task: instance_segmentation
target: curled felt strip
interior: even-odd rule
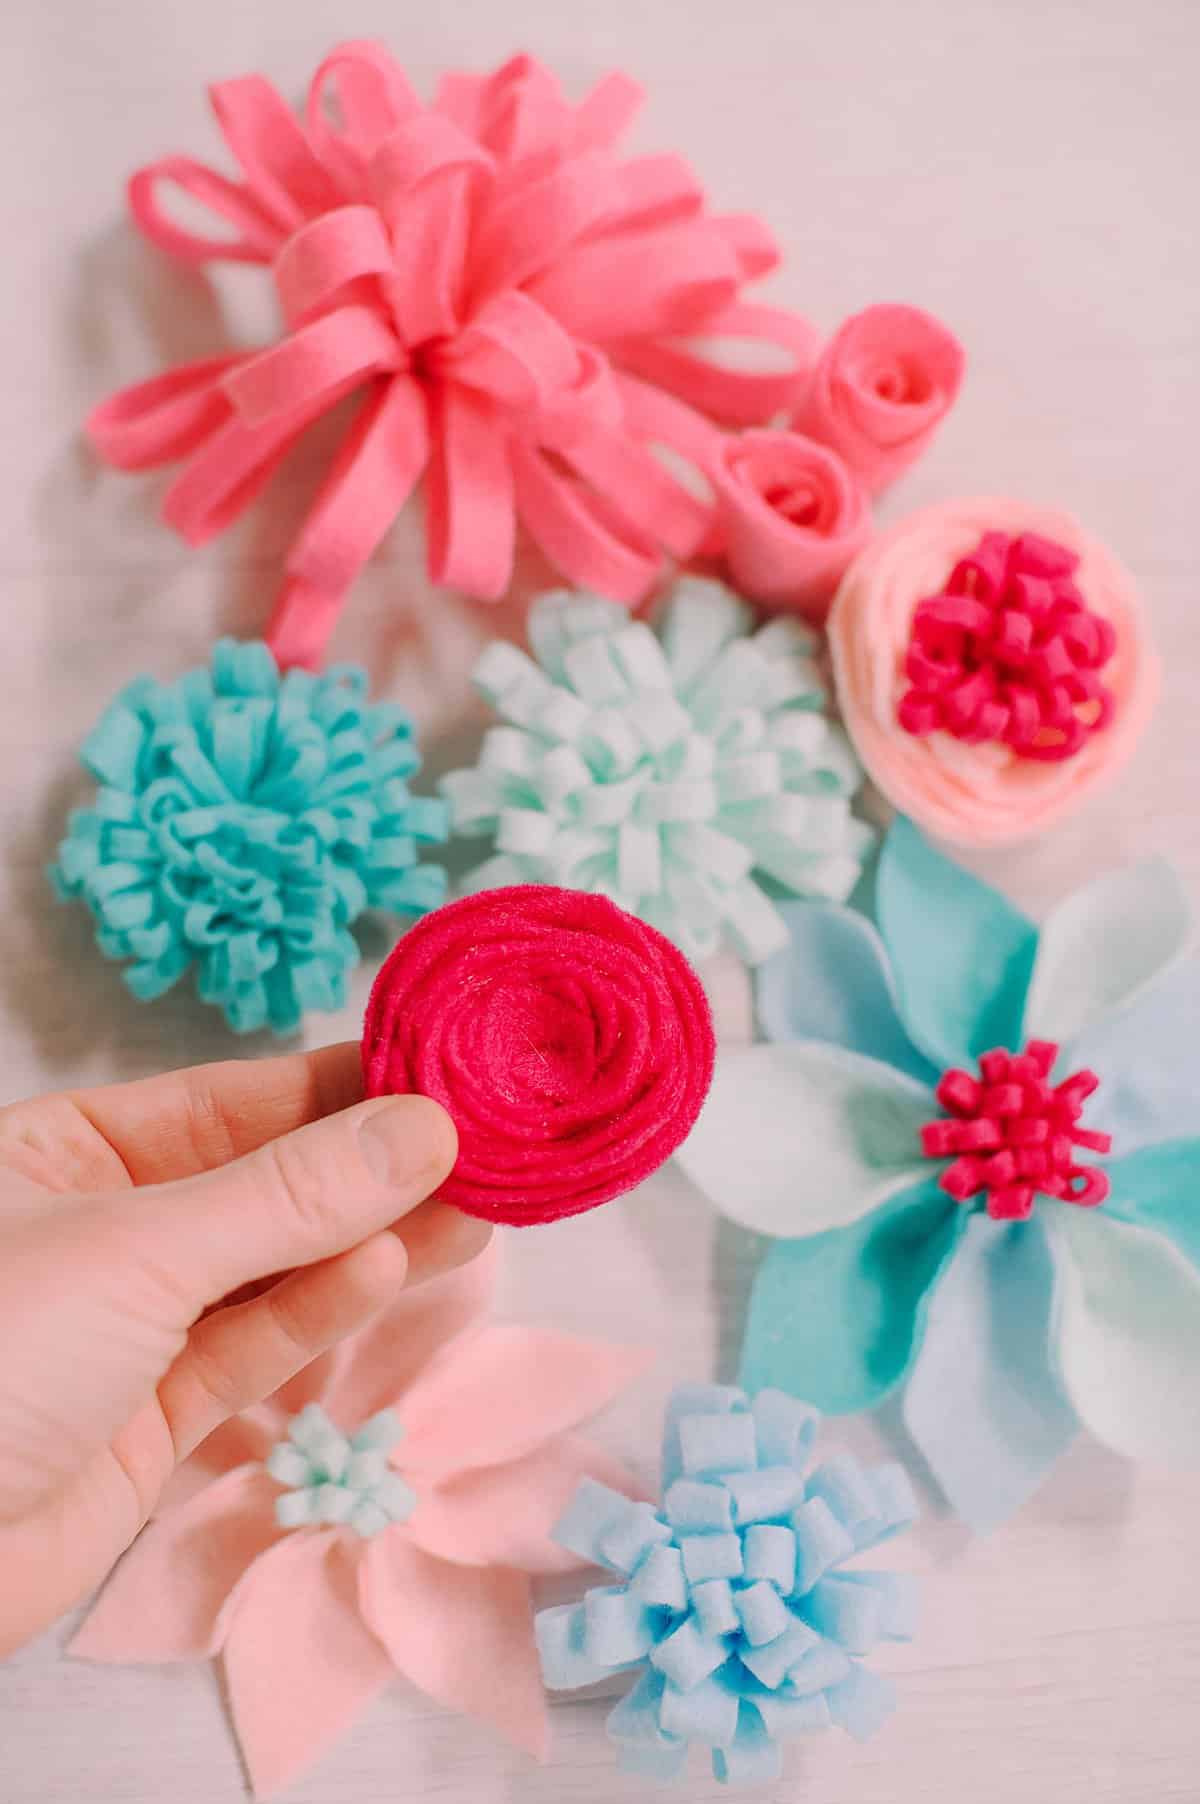
[[[221,1658],[232,1718],[256,1797],[264,1799],[301,1776],[398,1675],[439,1705],[482,1721],[537,1759],[546,1753],[547,1721],[533,1630],[531,1586],[537,1576],[570,1571],[583,1562],[551,1542],[550,1529],[582,1479],[634,1492],[623,1466],[573,1430],[645,1370],[645,1354],[569,1335],[483,1320],[495,1280],[488,1254],[469,1268],[406,1293],[385,1315],[287,1388],[306,1404],[292,1420],[278,1398],[227,1423],[182,1470],[201,1481],[185,1501],[164,1508],[127,1554],[71,1645],[75,1656],[119,1664]]]
[[[496,852],[466,877],[470,888],[539,880],[604,893],[669,935],[693,960],[709,956],[727,939],[745,960],[756,963],[785,943],[786,929],[766,886],[841,900],[852,891],[874,834],[850,813],[862,774],[843,733],[827,719],[815,637],[793,619],[781,618],[753,633],[750,609],[718,584],[687,578],[677,585],[653,628],[597,597],[556,594],[540,598],[530,613],[529,638],[536,662],[507,644],[492,644],[475,667],[475,684],[508,723],[487,733],[478,768],[448,774],[441,783],[457,833],[494,835]]]
[[[51,874],[61,896],[83,898],[96,920],[98,945],[107,957],[128,962],[124,979],[138,1000],[153,1000],[193,970],[200,998],[222,1009],[233,1030],[292,1032],[307,1010],[343,1007],[348,973],[360,956],[349,928],[366,909],[416,915],[438,904],[446,888],[443,868],[418,862],[419,847],[445,839],[445,805],[411,795],[407,780],[420,766],[412,725],[401,708],[366,702],[366,672],[338,666],[319,678],[299,669],[282,677],[266,645],[221,640],[210,664],[166,685],[141,677],[109,708],[83,747],[82,761],[99,786],[93,803],[72,813]]]
[[[1134,581],[1113,556],[1071,518],[1007,498],[950,501],[922,511],[877,537],[850,567],[838,592],[828,625],[839,703],[849,732],[873,780],[894,805],[952,844],[967,846],[1003,845],[1033,835],[1056,823],[1118,771],[1130,756],[1157,699],[1160,674]],[[1069,574],[1071,596],[1061,591],[1063,573]]]
[[[940,322],[926,312],[906,305],[875,305],[848,319],[825,347],[805,386],[793,420],[794,429],[832,446],[872,494],[889,486],[923,453],[958,395],[966,359],[962,346]]]
[[[740,593],[770,607],[797,612],[818,623],[824,620],[841,576],[871,535],[871,514],[865,493],[837,453],[797,433],[752,431],[724,443],[708,468],[718,496],[718,519],[731,580]]]
[[[912,1524],[917,1512],[909,1480],[897,1464],[865,1469],[849,1454],[835,1453],[808,1471],[818,1412],[772,1389],[752,1397],[729,1387],[695,1385],[677,1389],[669,1405],[664,1438],[662,1503],[656,1508],[585,1481],[554,1533],[558,1542],[584,1559],[615,1573],[615,1583],[587,1592],[584,1602],[541,1611],[535,1625],[544,1676],[549,1687],[568,1691],[625,1671],[641,1674],[606,1724],[623,1768],[663,1780],[682,1775],[691,1745],[703,1747],[722,1783],[766,1782],[780,1776],[785,1741],[838,1724],[860,1740],[874,1734],[894,1705],[893,1687],[861,1662],[880,1640],[909,1640],[915,1624],[915,1590],[907,1575],[849,1569],[846,1562]]]
[[[195,263],[224,258],[270,266],[288,331],[268,349],[188,364],[112,397],[93,412],[88,431],[104,459],[131,470],[184,461],[165,503],[165,517],[190,543],[202,543],[238,517],[306,426],[353,391],[362,408],[291,551],[270,638],[284,663],[318,663],[342,600],[414,489],[424,481],[431,579],[489,600],[508,588],[518,520],[567,578],[629,603],[653,586],[665,551],[685,559],[708,537],[712,511],[652,453],[656,444],[702,462],[720,440],[712,419],[754,423],[785,407],[818,354],[816,333],[804,320],[741,300],[743,285],[775,266],[775,246],[756,219],[711,214],[688,166],[670,155],[620,159],[614,146],[641,98],[629,78],[612,76],[574,106],[539,64],[520,56],[485,78],[451,73],[427,107],[380,45],[353,42],[337,48],[316,73],[300,120],[261,76],[217,85],[212,103],[243,178],[234,182],[185,158],[171,157],[136,174],[129,193],[136,221],[167,253]],[[696,335],[782,342],[791,367],[778,375],[744,374],[686,354],[675,340]],[[232,237],[200,237],[172,223],[161,202],[173,186],[232,226]],[[343,129],[329,124],[327,98],[338,101]]]
[[[1194,1137],[1200,973],[1187,898],[1170,866],[1156,859],[1103,878],[1064,900],[1037,929],[992,890],[940,856],[903,817],[889,831],[877,874],[878,933],[860,915],[814,903],[788,910],[792,945],[758,975],[759,1017],[771,1043],[722,1054],[707,1105],[678,1159],[722,1211],[774,1240],[755,1281],[742,1358],[742,1382],[777,1385],[838,1412],[869,1407],[902,1384],[904,1421],[956,1511],[977,1529],[998,1523],[1028,1497],[1082,1424],[1121,1453],[1167,1462],[1200,1465],[1200,1141]]]
[[[439,910],[400,942],[380,972],[368,1007],[363,1036],[363,1067],[368,1095],[419,1092],[438,1100],[453,1117],[459,1136],[459,1161],[439,1192],[443,1200],[481,1218],[520,1226],[548,1222],[597,1206],[638,1185],[672,1154],[692,1126],[712,1078],[714,1033],[703,987],[686,961],[666,939],[604,898],[543,886],[519,886],[466,897]]]

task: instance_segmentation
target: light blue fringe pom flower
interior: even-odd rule
[[[553,1689],[576,1689],[624,1671],[642,1673],[607,1721],[622,1767],[665,1780],[681,1774],[693,1742],[709,1751],[716,1778],[733,1783],[771,1780],[781,1771],[781,1742],[836,1724],[863,1740],[878,1728],[894,1704],[892,1686],[860,1661],[881,1640],[907,1640],[916,1619],[914,1586],[908,1575],[846,1569],[845,1562],[913,1523],[916,1507],[910,1483],[898,1464],[863,1469],[850,1454],[835,1453],[804,1475],[819,1418],[816,1411],[774,1390],[755,1395],[722,1386],[690,1386],[677,1389],[668,1408],[664,1437],[662,1505],[637,1504],[591,1480],[583,1481],[553,1537],[580,1557],[616,1572],[619,1582],[588,1592],[582,1603],[544,1610],[535,1625],[545,1681]]]
[[[319,1405],[310,1403],[289,1424],[288,1437],[273,1448],[265,1461],[267,1471],[285,1489],[275,1502],[277,1523],[284,1529],[346,1525],[365,1540],[406,1519],[416,1506],[416,1494],[390,1466],[388,1456],[403,1437],[403,1426],[392,1410],[382,1410],[352,1436],[342,1434]]]
[[[60,896],[84,898],[96,919],[98,945],[108,958],[131,962],[124,979],[140,1001],[159,997],[194,967],[200,997],[222,1009],[234,1031],[293,1031],[308,1008],[333,1009],[345,1003],[347,973],[360,957],[349,927],[366,908],[420,914],[440,903],[446,886],[443,868],[418,862],[418,846],[446,838],[445,803],[411,796],[406,780],[420,766],[411,721],[399,707],[366,701],[367,674],[356,666],[281,674],[267,645],[224,640],[216,645],[211,664],[167,685],[141,677],[110,707],[84,745],[81,760],[100,785],[93,804],[72,814],[51,875]]]
[[[874,833],[850,813],[863,773],[844,733],[827,719],[815,636],[792,618],[777,618],[754,633],[747,606],[716,583],[688,577],[679,583],[654,629],[600,597],[554,593],[534,604],[527,629],[535,660],[503,641],[488,646],[473,673],[476,686],[508,723],[487,733],[477,768],[450,773],[441,782],[458,834],[494,836],[496,851],[465,880],[468,890],[538,881],[602,893],[663,931],[695,960],[712,954],[726,937],[743,958],[755,964],[785,946],[788,932],[761,879],[799,895],[844,900],[854,887]]]

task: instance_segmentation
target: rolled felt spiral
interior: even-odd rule
[[[438,1100],[456,1121],[460,1148],[457,1164],[440,1191],[442,1199],[479,1218],[529,1226],[584,1212],[634,1188],[669,1157],[689,1133],[711,1084],[715,1050],[711,1015],[701,983],[686,959],[663,935],[602,896],[539,885],[520,885],[473,894],[432,913],[400,941],[378,975],[368,1007],[363,1037],[363,1068],[368,1095],[419,1092]]]

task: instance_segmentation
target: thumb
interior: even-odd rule
[[[350,1249],[403,1216],[431,1194],[450,1172],[458,1153],[454,1123],[438,1103],[419,1095],[375,1099],[302,1127],[218,1169],[114,1197],[112,1207],[136,1262],[162,1276],[189,1322],[209,1304],[258,1279],[323,1260]]]

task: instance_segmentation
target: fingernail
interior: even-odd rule
[[[389,1187],[409,1186],[428,1179],[427,1195],[450,1170],[456,1154],[453,1129],[445,1112],[436,1104],[423,1097],[407,1096],[389,1099],[370,1111],[359,1125],[359,1139],[364,1159],[378,1180]]]

